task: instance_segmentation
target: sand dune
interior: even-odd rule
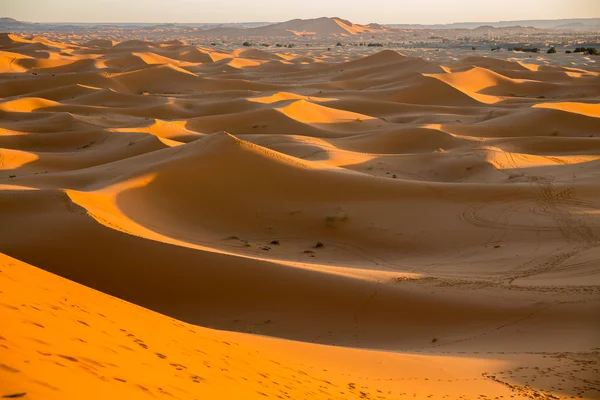
[[[493,391],[508,398],[512,393],[535,394],[533,389],[513,389],[481,376],[508,372],[507,381],[512,385],[535,376],[533,366],[542,359],[539,355],[529,355],[523,364],[516,364],[514,356],[507,355],[484,359],[424,354],[405,355],[311,345],[207,329],[183,323],[57,277],[2,254],[0,261],[3,295],[1,317],[14,323],[1,333],[3,393],[14,395],[23,393],[32,398],[79,398],[83,392],[90,399],[116,398],[178,397],[186,399],[201,396],[254,399],[269,397],[297,398],[323,396],[334,399],[397,398],[412,396],[442,396],[461,387],[461,396],[472,397]],[[565,372],[564,360],[547,360],[547,365],[559,374]],[[43,331],[43,340],[30,341],[39,336]],[[515,374],[518,365],[525,374]]]
[[[598,398],[600,247],[600,124],[598,71],[477,57],[441,64],[387,50],[363,58],[251,48],[231,51],[198,47],[178,40],[165,42],[101,39],[69,43],[4,34],[0,38],[0,223],[0,396],[38,399],[103,398],[325,398],[338,399],[465,398]],[[386,28],[327,18],[244,30],[259,35],[266,29],[290,38],[305,32],[327,35],[375,34]],[[228,32],[234,28],[215,28],[210,34]]]

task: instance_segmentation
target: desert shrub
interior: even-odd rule
[[[538,53],[540,49],[536,48],[527,48],[520,46],[521,47],[516,47],[509,50],[515,51],[528,52],[534,53]]]
[[[547,54],[555,54],[557,52],[555,48],[556,47],[551,47],[547,52]]]
[[[270,47],[270,45],[265,43],[259,45],[265,47]]]
[[[338,46],[342,46],[342,44],[343,43],[339,42],[335,45]]]
[[[251,43],[247,41],[245,42],[241,45],[248,47],[252,46],[251,45]]]
[[[595,48],[591,48],[579,47],[574,50],[574,53],[582,53],[592,55],[596,55],[598,54],[598,50]]]
[[[370,43],[366,46],[371,47],[383,47],[383,44],[379,43]]]
[[[568,50],[564,53],[568,54],[572,54],[572,51]]]
[[[282,47],[282,45],[278,43],[277,42],[276,47]]]

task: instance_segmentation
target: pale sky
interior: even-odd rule
[[[280,22],[295,18],[331,17],[336,16],[358,23],[414,23],[427,24],[461,22],[490,22],[512,20],[600,17],[600,0],[391,0],[0,0],[0,15],[33,22],[154,22],[158,23],[175,22],[247,22],[256,21]]]

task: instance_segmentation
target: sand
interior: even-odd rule
[[[0,396],[37,399],[124,398],[324,399],[481,398],[599,398],[600,312],[600,72],[591,63],[587,69],[504,58],[472,57],[433,59],[386,50],[366,55],[247,49],[208,49],[176,41],[157,43],[139,40],[68,43],[4,34],[0,39],[0,340]],[[336,22],[336,29],[379,29]]]

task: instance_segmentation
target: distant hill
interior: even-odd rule
[[[7,32],[15,32],[24,31],[30,29],[35,26],[35,24],[19,21],[13,18],[7,17],[0,17],[0,31]]]
[[[585,28],[587,25],[584,23],[580,21],[578,22],[573,22],[560,25],[555,28],[557,29],[574,29]]]
[[[495,27],[488,25],[484,25],[470,30],[475,33],[479,33],[484,32],[493,31],[496,33],[502,33],[519,32],[523,33],[528,32],[543,31],[543,29],[530,26],[519,26]]]
[[[7,17],[1,17],[0,20],[0,25],[31,25],[31,23],[23,22],[17,20],[13,18]]]

